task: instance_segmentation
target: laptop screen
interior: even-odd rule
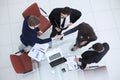
[[[52,61],[61,57],[61,56],[60,52],[57,53],[49,57],[49,60]]]

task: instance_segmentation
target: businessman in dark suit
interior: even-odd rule
[[[73,28],[65,32],[61,35],[58,37],[62,38],[63,36],[67,36],[67,35],[75,32],[78,31],[76,41],[72,49],[70,50],[73,51],[74,51],[78,49],[79,48],[81,48],[85,46],[91,42],[97,40],[97,37],[93,29],[88,23],[83,22]]]
[[[58,34],[59,36],[61,34],[62,30],[65,30],[66,29],[75,22],[81,17],[81,12],[75,9],[69,8],[70,7],[65,7],[63,8],[57,8],[53,9],[49,16],[49,19],[53,27],[52,28],[52,32],[50,36],[51,37],[53,37]],[[69,19],[70,22],[66,25],[68,26],[64,26],[65,24],[66,18],[69,17],[70,17],[70,21]]]
[[[75,58],[76,63],[77,62],[81,62],[80,68],[83,69],[85,69],[86,65],[89,64],[94,63],[98,63],[104,56],[108,51],[109,50],[109,46],[108,43],[104,42],[106,43],[98,43],[94,44],[91,48],[93,50],[88,50],[84,52],[81,56],[83,57],[81,58]]]

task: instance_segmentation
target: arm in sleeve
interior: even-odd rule
[[[73,33],[79,29],[79,25],[63,33],[64,35],[65,36],[71,33]]]
[[[94,57],[92,54],[92,51],[87,51],[82,54],[82,59],[79,59],[79,61],[87,64],[92,63],[94,60],[93,56]]]
[[[43,39],[36,38],[28,44],[31,46],[34,46],[36,42],[37,43],[42,44],[44,43],[48,43],[52,41],[52,39],[51,38]]]
[[[80,11],[73,9],[70,17],[70,22],[74,23],[81,17],[82,13]]]
[[[89,64],[93,62],[93,59],[91,58],[87,58],[89,59],[81,59],[80,62],[87,64]]]
[[[51,42],[53,40],[51,38],[41,39],[37,38],[36,43],[42,44],[45,43]]]
[[[40,30],[38,27],[34,29],[36,32]]]
[[[57,27],[58,25],[56,23],[56,15],[54,11],[52,11],[49,16],[49,19],[51,23],[53,26],[53,27]]]
[[[88,39],[88,43],[89,42],[97,40],[97,36],[95,35],[93,36],[92,36]]]

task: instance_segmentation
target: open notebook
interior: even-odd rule
[[[49,44],[48,43],[40,44],[36,43],[32,48],[28,54],[28,56],[29,56],[34,59],[38,61],[40,61],[42,59],[43,55],[44,54],[45,54],[49,46]]]

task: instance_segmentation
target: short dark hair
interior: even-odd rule
[[[92,47],[95,51],[99,51],[103,50],[104,46],[102,45],[104,44],[98,43],[94,44]]]
[[[40,23],[40,19],[37,17],[33,15],[31,15],[28,19],[27,23],[28,21],[28,25],[33,26],[35,26],[39,24]]]
[[[71,14],[71,8],[67,7],[64,7],[61,11],[61,13],[69,15]]]

